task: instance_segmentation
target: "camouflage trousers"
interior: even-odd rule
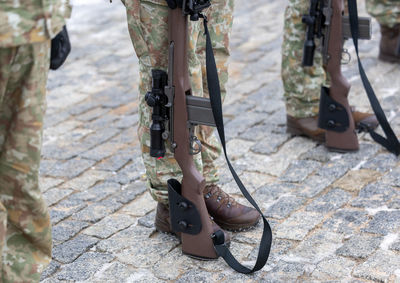
[[[315,52],[315,59],[313,67],[302,67],[303,46],[305,39],[306,31],[306,27],[302,22],[302,16],[309,11],[310,0],[289,0],[289,4],[285,12],[284,35],[282,50],[282,65],[281,72],[284,88],[284,94],[287,114],[297,118],[310,117],[318,115],[320,91],[321,85],[326,83],[326,75],[322,66],[322,58],[320,52]],[[393,26],[400,23],[400,0],[366,0],[366,4],[368,12],[377,19],[380,24],[392,27]]]
[[[1,150],[0,159],[0,230],[1,282],[39,282],[41,273],[51,260],[51,228],[49,214],[38,184],[38,177],[42,139],[42,132],[43,118],[46,106],[45,99],[47,74],[49,66],[50,40],[39,43],[22,45],[17,47],[0,48],[0,146]]]
[[[159,160],[149,155],[150,143],[151,108],[147,106],[144,98],[147,91],[151,90],[151,70],[156,68],[166,70],[168,65],[168,8],[165,0],[125,0],[125,5],[127,10],[128,26],[133,45],[140,64],[139,107],[139,119],[138,134],[141,144],[142,156],[146,170],[149,191],[155,200],[167,204],[168,199],[166,182],[170,178],[182,179],[182,173],[173,155],[168,149],[164,158]],[[222,97],[225,97],[228,72],[229,41],[232,24],[233,0],[217,0],[212,2],[212,7],[205,12],[209,20],[210,33],[213,43],[214,52],[219,73]],[[189,22],[190,41],[188,54],[189,60],[189,69],[193,95],[198,96],[208,96],[205,65],[205,39],[202,21]],[[215,136],[213,128],[204,126],[196,127],[196,134],[203,146],[202,152],[193,157],[198,170],[202,173],[206,180],[207,184],[216,183],[219,179],[215,162],[221,152],[219,142]]]

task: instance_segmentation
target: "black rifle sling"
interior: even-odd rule
[[[361,78],[370,103],[379,123],[383,130],[386,136],[386,138],[380,135],[371,129],[366,127],[371,136],[375,141],[383,146],[389,151],[393,153],[398,156],[400,153],[400,144],[388,121],[380,104],[369,81],[362,64],[359,56],[358,43],[358,37],[359,33],[358,26],[358,21],[357,0],[348,0],[348,5],[350,20],[351,32],[358,60],[358,65]]]
[[[219,256],[223,257],[227,264],[232,268],[238,272],[246,274],[252,273],[261,269],[264,267],[268,259],[270,251],[272,239],[272,232],[269,224],[262,212],[241,181],[234,169],[227,155],[223,120],[222,107],[219,79],[213,51],[212,44],[207,24],[207,19],[205,16],[201,16],[204,20],[204,25],[206,40],[206,66],[208,87],[213,115],[217,129],[224,152],[225,157],[230,170],[236,182],[242,193],[260,214],[262,218],[264,226],[257,259],[253,269],[249,269],[238,262],[231,253],[229,249],[223,244],[223,241],[219,241],[218,236],[223,236],[223,232],[218,235],[214,235],[214,246]]]

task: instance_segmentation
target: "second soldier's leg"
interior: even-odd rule
[[[0,122],[1,126],[0,137],[1,152],[0,157],[0,201],[6,209],[8,218],[6,238],[6,246],[2,253],[2,282],[38,282],[42,271],[51,260],[51,228],[49,214],[41,193],[38,183],[43,120],[46,105],[45,101],[47,74],[49,67],[50,41],[41,43],[29,44],[14,48],[0,48],[0,98]]]
[[[379,23],[381,27],[381,33],[382,35],[380,45],[380,51],[379,58],[384,61],[389,62],[396,63],[400,63],[400,1],[396,0],[367,0],[366,2],[368,11],[372,16],[376,18]]]

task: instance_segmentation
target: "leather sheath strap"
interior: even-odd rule
[[[319,109],[318,127],[327,130],[338,132],[342,132],[346,131],[349,127],[350,123],[348,114],[345,107],[341,104],[333,99],[329,94],[330,89],[326,87],[321,87],[321,95]]]
[[[224,233],[220,230],[213,234],[213,238],[214,246],[218,255],[222,257],[231,268],[240,273],[249,274],[262,269],[265,265],[268,259],[271,247],[272,237],[272,233],[270,225],[257,204],[245,187],[231,164],[227,154],[222,109],[222,104],[219,79],[213,51],[211,39],[207,24],[207,18],[203,15],[199,16],[203,18],[206,40],[206,69],[208,86],[212,110],[217,129],[223,149],[226,161],[233,177],[242,193],[246,198],[260,214],[262,218],[264,226],[258,254],[256,262],[253,268],[251,269],[239,263],[234,257],[226,245],[224,239]]]
[[[361,78],[370,103],[379,123],[383,130],[385,134],[386,138],[380,135],[368,127],[364,127],[370,134],[373,139],[378,143],[397,156],[400,154],[400,145],[399,141],[391,127],[379,102],[369,81],[360,59],[359,55],[358,42],[359,29],[358,28],[358,19],[357,0],[348,0],[348,5],[350,21],[351,32],[353,41],[355,48],[358,60],[358,65]]]

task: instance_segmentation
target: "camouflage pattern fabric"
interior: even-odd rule
[[[400,23],[400,0],[366,0],[366,5],[368,13],[372,16],[375,17],[378,22],[382,25],[387,26],[391,28]]]
[[[149,191],[155,200],[166,204],[168,203],[167,180],[171,178],[182,179],[182,173],[173,155],[168,149],[164,158],[160,160],[149,156],[150,142],[151,108],[147,106],[144,99],[146,92],[151,89],[151,70],[155,68],[167,70],[168,62],[168,8],[165,0],[124,0],[127,11],[128,25],[130,34],[140,66],[139,105],[139,119],[138,134],[141,144],[142,156],[146,170]],[[209,27],[214,49],[220,80],[222,97],[226,96],[226,85],[228,78],[229,37],[232,25],[233,0],[217,0],[212,2],[212,8],[207,9],[206,14],[209,19]],[[190,42],[189,47],[189,68],[193,94],[197,96],[208,96],[205,68],[205,40],[202,21],[189,23]],[[194,156],[195,164],[206,180],[207,184],[217,183],[219,180],[215,163],[216,158],[220,155],[221,149],[218,141],[214,134],[214,129],[206,126],[196,127],[196,135],[201,140],[203,147],[202,153]]]
[[[0,240],[2,253],[1,282],[38,282],[41,273],[51,260],[51,228],[49,214],[38,184],[38,177],[42,139],[43,118],[46,105],[45,99],[47,74],[49,68],[50,46],[50,40],[44,42],[8,48],[0,48],[0,145],[1,149],[0,160]]]
[[[285,12],[284,35],[282,50],[282,65],[281,72],[284,89],[284,94],[287,114],[297,118],[312,117],[318,115],[319,105],[319,101],[321,85],[328,85],[325,72],[322,66],[322,58],[320,52],[315,52],[314,67],[303,67],[301,64],[303,53],[303,46],[306,34],[306,27],[302,22],[302,16],[309,11],[310,0],[289,0],[289,4]],[[368,12],[378,20],[383,25],[393,26],[400,23],[400,1],[376,0],[366,0]]]
[[[53,38],[62,28],[65,24],[65,18],[69,18],[71,11],[71,7],[69,4],[69,0],[2,0],[0,3],[0,47],[11,47],[30,43],[41,42]]]

